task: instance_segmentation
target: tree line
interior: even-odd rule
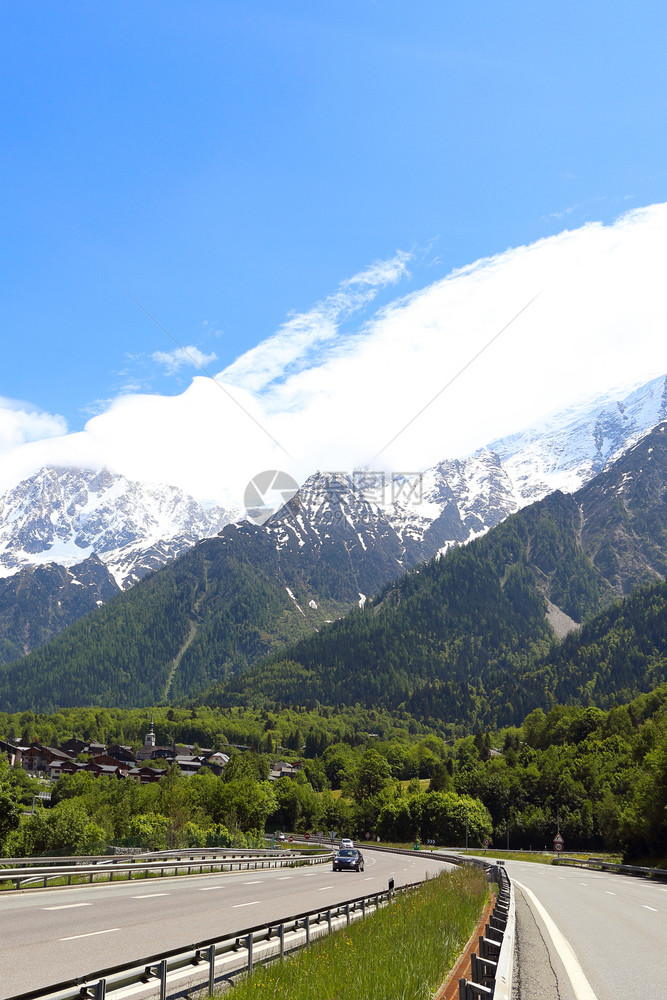
[[[301,764],[297,776],[267,781],[272,755],[261,749],[234,750],[221,778],[207,771],[185,778],[175,766],[157,783],[142,787],[126,779],[94,778],[87,772],[57,780],[51,808],[38,809],[35,816],[21,816],[21,804],[30,801],[36,785],[19,769],[0,764],[0,834],[6,854],[48,853],[58,849],[74,851],[133,838],[146,846],[202,846],[240,836],[258,838],[265,830],[332,831],[359,839],[380,837],[386,841],[436,840],[440,844],[480,846],[487,837],[497,847],[543,849],[559,828],[568,849],[621,851],[627,859],[667,863],[667,684],[628,703],[604,710],[590,706],[554,706],[548,713],[536,708],[520,724],[492,732],[482,730],[454,741],[410,729],[375,712],[375,730],[349,728],[340,740],[334,732],[351,720],[329,709],[286,716],[258,711],[245,721],[237,709],[228,711],[229,722],[250,727],[253,733],[287,733],[297,718],[319,720],[320,729],[299,730],[298,746],[283,755]]]

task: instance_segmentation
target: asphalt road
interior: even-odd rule
[[[643,1000],[649,997],[667,997],[667,885],[631,877],[562,866],[551,866],[525,862],[507,862],[505,866],[514,884],[517,902],[517,939],[518,957],[515,996],[517,1000]]]
[[[394,877],[396,886],[417,881],[448,866],[431,859],[426,853],[419,857],[393,855],[365,850],[365,872],[332,872],[330,864],[312,867],[159,879],[14,893],[0,895],[0,1000],[119,964],[182,947],[296,913],[330,905],[386,888],[389,877]]]

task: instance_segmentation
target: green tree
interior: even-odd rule
[[[349,784],[349,790],[355,802],[360,805],[375,797],[387,787],[391,778],[391,772],[386,759],[376,750],[369,748],[363,754],[357,766],[350,777]]]

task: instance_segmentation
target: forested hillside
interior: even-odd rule
[[[0,579],[0,663],[10,662],[48,641],[68,626],[113,597],[120,590],[105,565],[94,555],[72,568],[51,564],[23,569],[14,575]]]
[[[272,657],[208,695],[207,701],[284,704],[310,703],[400,706],[421,717],[466,725],[517,721],[534,707],[571,699],[585,703],[633,696],[665,678],[665,586],[662,582],[640,593],[626,607],[615,607],[594,621],[594,616],[644,581],[662,580],[667,564],[667,505],[665,501],[666,437],[663,424],[606,472],[572,497],[557,493],[509,518],[484,537],[414,571],[342,621],[292,647],[286,655]],[[556,605],[576,622],[591,619],[590,626],[560,645],[549,625],[546,613]]]

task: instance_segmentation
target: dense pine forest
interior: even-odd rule
[[[207,704],[313,705],[320,701],[327,704],[377,706],[387,709],[397,706],[452,735],[467,727],[517,724],[534,706],[548,709],[559,702],[606,706],[646,692],[667,679],[667,583],[637,589],[627,600],[615,602],[559,642],[549,630],[544,615],[544,599],[527,583],[533,572],[519,560],[506,570],[502,587],[492,561],[500,535],[495,533],[444,560],[434,562],[405,578],[398,586],[321,634],[301,642],[290,650],[288,660],[275,656],[204,696]],[[504,540],[510,539],[517,522],[502,525]]]

